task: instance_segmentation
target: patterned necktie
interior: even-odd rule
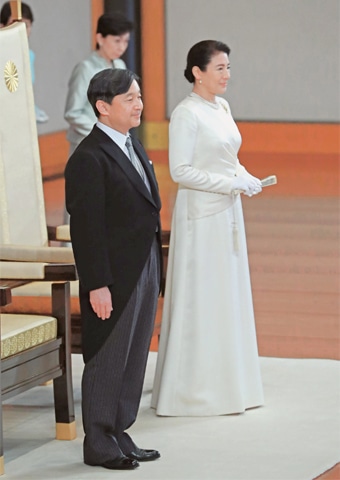
[[[147,185],[147,181],[145,172],[143,167],[140,161],[133,148],[130,136],[128,136],[126,140],[126,145],[129,155],[130,160],[133,165],[139,174],[146,185]]]

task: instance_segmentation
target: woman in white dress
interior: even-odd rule
[[[158,415],[171,416],[203,416],[239,413],[263,404],[263,394],[258,355],[246,242],[240,192],[251,196],[260,192],[262,188],[260,180],[250,175],[238,160],[237,155],[241,142],[241,136],[231,114],[228,102],[219,96],[225,92],[230,75],[229,47],[221,42],[207,40],[194,45],[188,53],[185,77],[194,84],[192,92],[173,111],[170,122],[169,139],[169,160],[172,179],[179,184],[172,220],[171,235],[159,351],[152,397],[152,405]]]

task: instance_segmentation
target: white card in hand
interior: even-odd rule
[[[270,186],[273,185],[277,184],[277,177],[275,175],[271,175],[261,180],[262,187]]]

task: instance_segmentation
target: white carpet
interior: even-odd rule
[[[242,415],[198,418],[169,418],[157,417],[149,407],[156,354],[151,352],[149,360],[140,412],[136,423],[131,430],[136,443],[145,448],[155,448],[160,450],[162,458],[154,462],[141,464],[139,469],[132,471],[111,471],[96,467],[87,467],[82,462],[82,435],[80,404],[80,380],[82,368],[82,359],[80,355],[73,355],[74,385],[78,438],[72,442],[62,442],[54,440],[54,416],[51,386],[39,387],[8,401],[4,404],[5,478],[22,480],[53,479],[99,480],[103,479],[170,480],[311,480],[340,461],[340,362],[327,360],[261,358],[261,365],[266,403],[264,407],[252,410]]]

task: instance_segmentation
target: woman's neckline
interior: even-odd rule
[[[220,107],[220,103],[217,101],[213,102],[205,99],[201,96],[194,92],[192,92],[188,95],[191,97],[199,99],[199,100],[208,105],[212,108],[217,109],[221,108]]]
[[[113,65],[114,64],[114,60],[107,59],[106,57],[102,55],[98,49],[96,50],[95,51],[96,55],[101,59],[105,61],[107,63],[108,67]]]

